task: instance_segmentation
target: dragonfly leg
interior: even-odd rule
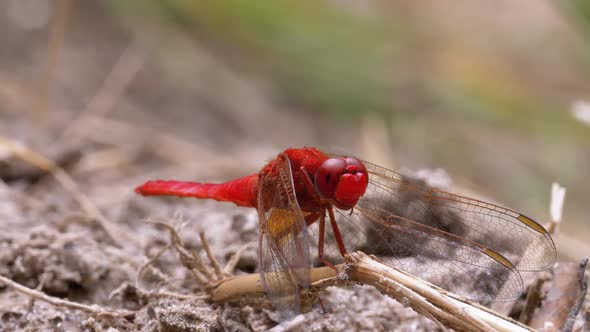
[[[327,266],[333,269],[337,272],[338,272],[335,266],[329,262],[324,258],[324,245],[325,223],[325,211],[320,218],[319,225],[319,233],[318,252],[318,256],[319,260]]]
[[[336,221],[333,210],[332,206],[331,205],[328,209],[330,220],[330,221],[333,231],[334,236],[337,242],[338,247],[341,254],[344,257],[347,253],[346,249],[344,245],[342,237],[337,224]]]

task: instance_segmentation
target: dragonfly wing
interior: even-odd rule
[[[354,213],[340,212],[339,223],[347,222],[357,228],[358,233],[365,234],[365,245],[357,249],[373,252],[386,264],[397,268],[467,298],[480,301],[507,301],[517,299],[523,292],[523,283],[520,275],[513,265],[499,253],[474,243],[465,242],[444,232],[423,227],[413,221],[396,216],[386,211],[363,205],[360,201]]]
[[[538,271],[550,268],[556,262],[556,248],[550,234],[538,223],[532,219],[515,211],[490,203],[446,192],[426,186],[423,182],[409,178],[395,172],[368,162],[364,162],[370,174],[370,183],[364,205],[370,201],[383,206],[392,214],[414,220],[430,227],[457,235],[470,241],[476,242],[501,254],[514,264],[519,271]]]
[[[260,175],[259,182],[258,206],[259,222],[259,255],[261,280],[268,297],[285,320],[297,315],[300,310],[300,290],[309,287],[310,281],[309,269],[310,267],[309,238],[303,214],[297,202],[293,183],[290,163],[287,158],[278,158],[267,172]]]
[[[517,212],[488,203],[448,193],[429,187],[422,182],[364,161],[369,173],[369,186],[351,214],[347,211],[339,211],[338,223],[348,250],[362,250],[376,255],[387,264],[398,268],[467,298],[482,301],[512,301],[522,294],[523,284],[519,271],[540,270],[549,268],[556,259],[555,247],[549,234],[539,224]],[[324,250],[330,257],[336,251],[333,247]]]

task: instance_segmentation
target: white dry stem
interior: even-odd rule
[[[550,234],[557,234],[558,227],[562,220],[562,214],[565,196],[566,192],[566,188],[560,186],[557,182],[553,182],[552,185],[550,206],[550,210],[551,220],[547,226],[546,224],[546,228]]]
[[[577,100],[572,103],[571,110],[572,115],[578,120],[588,125],[590,125],[590,102],[583,100]]]
[[[552,221],[556,223],[560,223],[562,219],[562,214],[565,196],[566,192],[566,188],[561,186],[557,182],[553,182],[552,185],[551,197],[550,212]]]

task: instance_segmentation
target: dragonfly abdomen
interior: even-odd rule
[[[253,207],[257,206],[258,173],[220,184],[166,180],[161,180],[149,181],[138,187],[134,190],[138,193],[145,196],[168,196],[191,197],[202,199],[213,199],[219,201],[232,202],[238,206]]]

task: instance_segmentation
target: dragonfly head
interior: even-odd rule
[[[350,157],[337,157],[328,159],[322,163],[316,172],[314,181],[316,189],[322,197],[331,201],[336,207],[346,210],[353,208],[356,204],[360,197],[364,194],[368,184],[368,174],[366,168],[360,160]]]

